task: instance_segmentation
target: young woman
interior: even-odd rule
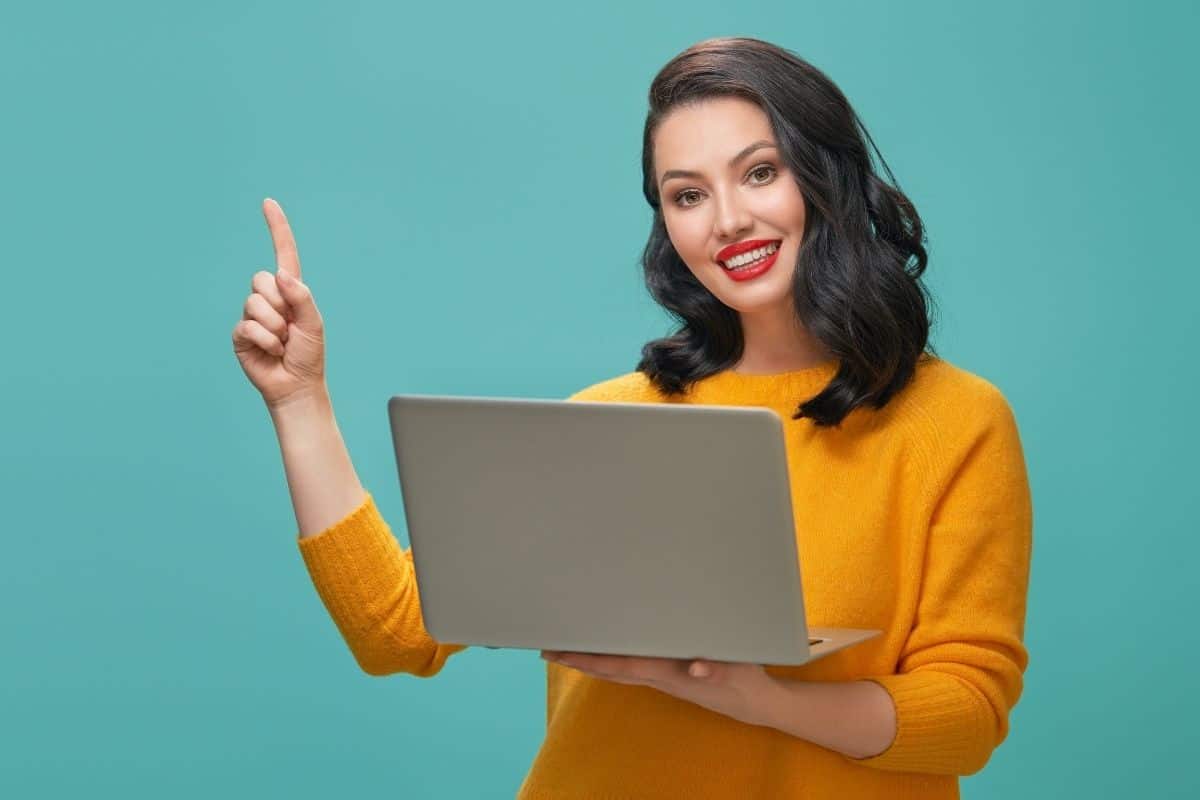
[[[810,625],[883,629],[883,635],[800,668],[547,652],[547,736],[518,795],[523,798],[604,797],[773,798],[958,797],[958,776],[978,772],[1007,734],[1009,713],[1019,698],[1028,657],[1022,642],[1032,538],[1031,498],[1015,419],[1002,393],[986,381],[935,356],[928,346],[924,235],[919,215],[904,195],[872,169],[865,130],[841,92],[824,74],[786,50],[755,39],[733,38],[702,41],[668,62],[651,84],[643,150],[644,194],[655,215],[643,260],[648,291],[681,323],[673,335],[646,344],[636,370],[586,388],[571,400],[760,405],[782,415]],[[323,321],[301,276],[294,239],[280,207],[268,199],[263,207],[276,249],[278,272],[258,272],[233,339],[241,365],[266,402],[277,430],[299,527],[299,547],[315,586],[363,671],[433,676],[462,645],[433,641],[423,625],[410,551],[401,549],[356,475],[335,423],[324,378]]]

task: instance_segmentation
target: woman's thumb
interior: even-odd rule
[[[275,274],[277,284],[283,297],[288,303],[293,311],[295,324],[303,330],[311,332],[316,332],[320,330],[322,325],[319,313],[316,308],[312,294],[308,287],[285,270],[280,269]]]

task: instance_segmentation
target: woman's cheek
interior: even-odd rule
[[[705,250],[707,240],[706,229],[694,223],[681,226],[677,236],[672,238],[677,250],[683,260],[695,269],[709,262],[710,258]]]

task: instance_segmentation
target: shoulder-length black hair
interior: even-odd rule
[[[641,261],[649,294],[681,325],[674,334],[644,344],[637,368],[665,395],[679,395],[699,379],[733,366],[742,355],[744,342],[738,314],[711,294],[687,268],[668,238],[655,176],[652,139],[661,121],[673,109],[715,97],[734,96],[751,100],[767,114],[779,146],[804,198],[807,219],[795,271],[793,293],[799,322],[831,351],[838,363],[837,373],[819,395],[801,400],[793,419],[809,417],[819,426],[837,426],[851,410],[866,403],[880,409],[913,377],[917,362],[928,347],[930,297],[920,278],[928,263],[922,222],[845,96],[826,75],[788,50],[754,38],[734,37],[704,40],[683,51],[662,68],[651,84],[643,141],[643,192],[655,215]],[[891,181],[886,183],[874,172],[866,142],[871,146]]]

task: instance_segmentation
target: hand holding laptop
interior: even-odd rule
[[[768,674],[762,665],[743,663],[702,660],[637,657],[567,652],[542,651],[542,658],[600,679],[626,684],[648,686],[740,721],[755,724],[761,723],[755,710],[761,706],[752,703],[752,699],[761,698],[776,688],[775,678]]]

